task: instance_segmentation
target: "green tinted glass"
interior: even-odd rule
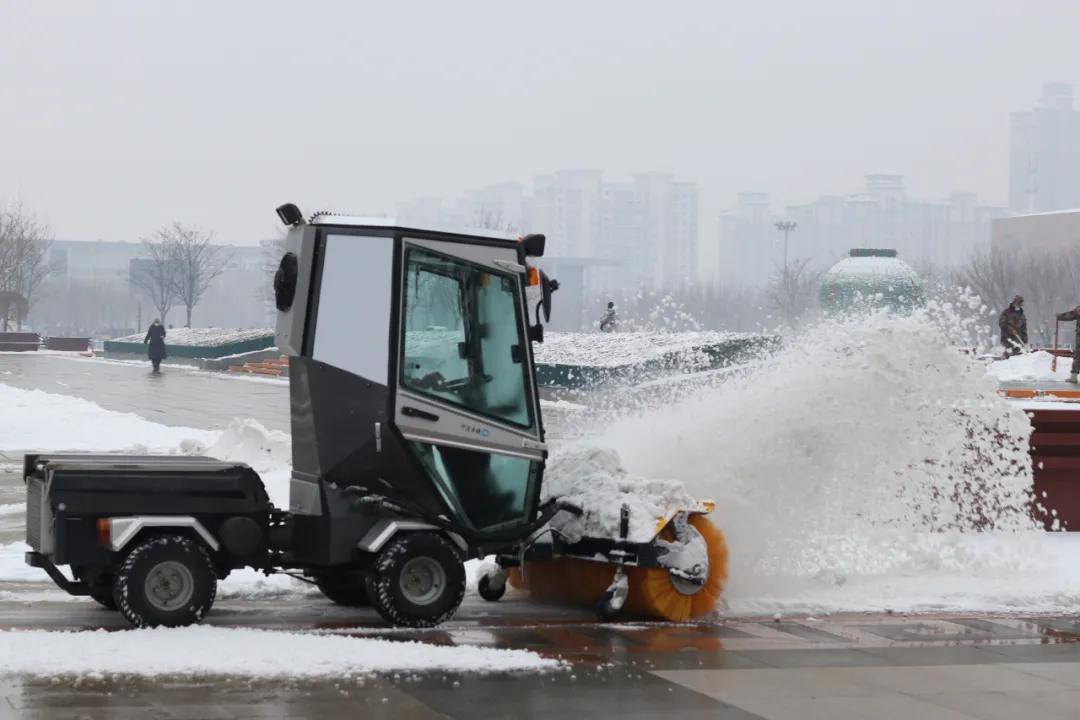
[[[525,358],[522,338],[518,280],[460,260],[413,248],[407,251],[405,293],[403,309],[404,351],[400,382],[404,387],[491,417],[525,427],[532,427],[532,414],[527,392]]]
[[[526,459],[416,442],[411,446],[449,506],[458,517],[479,530],[509,523],[527,520],[532,487],[535,481],[536,464]]]

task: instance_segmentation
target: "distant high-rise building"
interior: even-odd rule
[[[1080,207],[1080,111],[1074,108],[1073,88],[1070,84],[1045,84],[1038,106],[1031,110],[1012,113],[1010,132],[1009,203],[1013,211],[1026,213],[1041,212]]]
[[[978,243],[989,241],[991,221],[1007,214],[1004,208],[980,205],[973,193],[956,193],[942,201],[923,201],[910,198],[905,193],[902,175],[872,174],[866,176],[864,190],[846,196],[826,195],[811,203],[789,206],[783,211],[773,211],[768,194],[755,192],[739,193],[734,207],[719,217],[719,234],[701,253],[701,279],[740,283],[751,286],[766,282],[783,264],[783,235],[774,225],[780,221],[796,222],[796,228],[790,234],[789,260],[807,257],[819,268],[828,266],[845,256],[851,248],[878,247],[896,249],[902,258],[916,265],[931,264],[946,267],[961,263]]]
[[[624,287],[641,283],[654,287],[668,287],[691,280],[698,269],[700,193],[697,183],[678,181],[666,173],[639,173],[626,182],[605,182],[602,170],[577,169],[534,176],[531,195],[519,183],[501,183],[466,192],[460,199],[421,198],[397,205],[398,218],[408,222],[465,227],[492,227],[520,232],[542,232],[548,236],[547,255],[552,258],[571,258],[583,261],[590,288]]]

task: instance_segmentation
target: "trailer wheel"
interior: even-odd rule
[[[136,627],[173,627],[190,625],[200,621],[210,609],[215,598],[217,580],[212,562],[204,547],[190,538],[179,535],[160,535],[146,539],[133,547],[117,570],[114,585],[114,597],[118,610]]]
[[[372,603],[368,596],[364,574],[357,572],[341,572],[343,573],[323,575],[317,578],[316,585],[326,598],[338,605],[353,607],[370,607]]]
[[[374,607],[385,620],[395,625],[411,627],[433,627],[450,618],[461,604],[466,590],[466,577],[462,558],[457,548],[443,537],[433,533],[415,533],[394,538],[377,556],[374,571],[367,580],[370,599]]]

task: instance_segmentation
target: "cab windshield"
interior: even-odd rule
[[[408,248],[405,257],[406,272],[403,311],[404,338],[400,382],[404,388],[522,428],[532,428],[534,421],[529,395],[518,278],[456,258],[446,257],[425,249]]]

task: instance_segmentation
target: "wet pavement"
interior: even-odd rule
[[[0,718],[7,712],[19,717],[308,718],[384,717],[427,718],[619,717],[624,718],[842,718],[885,717],[956,718],[1080,718],[1080,619],[1064,618],[846,616],[817,619],[715,621],[690,625],[651,623],[599,624],[587,611],[538,605],[512,595],[494,606],[471,596],[453,620],[437,629],[422,631],[389,630],[372,611],[335,607],[323,599],[219,602],[206,621],[213,625],[331,633],[438,644],[528,649],[566,661],[566,669],[550,673],[462,675],[452,673],[398,674],[321,681],[212,679],[148,681],[121,678],[59,682],[9,679],[0,683]],[[88,600],[32,603],[0,602],[0,628],[123,629],[122,619]]]
[[[588,609],[543,606],[513,593],[495,605],[470,595],[455,618],[437,629],[418,631],[387,628],[371,610],[339,607],[311,594],[270,599],[220,599],[205,621],[212,625],[340,634],[437,644],[527,649],[565,661],[565,669],[550,673],[465,675],[444,672],[301,681],[212,678],[145,680],[129,678],[0,679],[0,718],[531,718],[614,717],[625,718],[921,718],[1080,718],[1080,617],[846,615],[826,617],[720,619],[688,625],[635,621],[601,625]],[[157,417],[142,390],[144,368],[62,358],[0,359],[0,382],[87,397],[110,409],[133,412],[169,424],[219,428],[236,416],[254,416],[271,427],[288,428],[284,387],[183,371],[169,372],[160,386],[178,404],[168,419]],[[125,629],[123,619],[89,600],[67,598],[48,582],[0,583],[0,629]],[[0,460],[0,546],[22,537],[22,489],[15,451]]]
[[[268,429],[290,431],[288,385],[286,380],[230,376],[223,373],[204,371],[181,365],[165,365],[159,375],[151,374],[149,364],[65,355],[29,353],[2,353],[0,357],[0,383],[23,389],[33,389],[88,399],[109,410],[134,413],[148,420],[166,425],[207,429],[223,429],[235,418],[256,418]]]

